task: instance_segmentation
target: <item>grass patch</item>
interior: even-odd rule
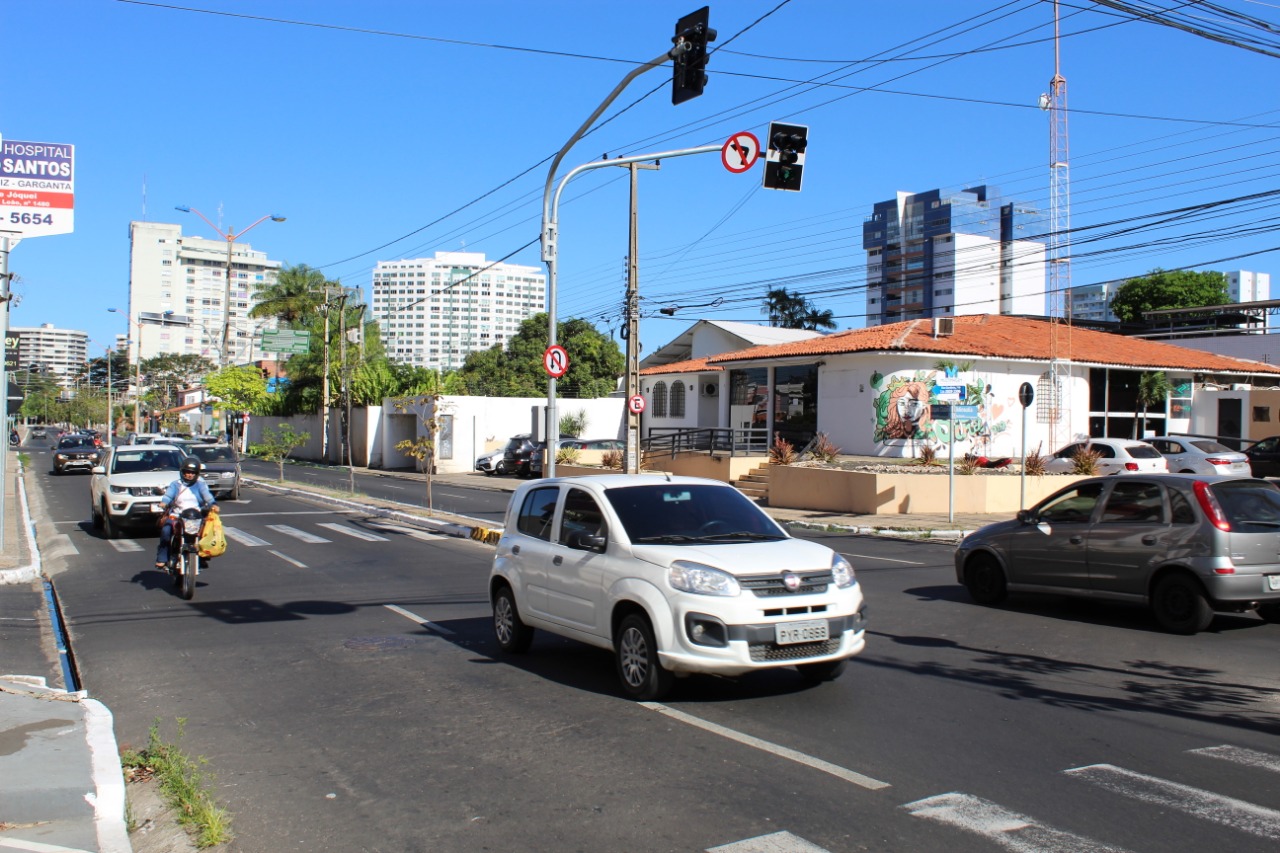
[[[212,780],[202,769],[207,762],[203,756],[192,758],[178,748],[184,734],[186,718],[177,718],[177,737],[172,743],[163,741],[160,736],[158,719],[149,727],[147,747],[140,751],[127,748],[122,752],[121,762],[129,781],[154,777],[165,800],[176,813],[178,822],[192,834],[199,849],[225,843],[231,839],[230,814],[213,800],[207,789]]]
[[[29,468],[31,459],[30,455],[25,452],[19,451],[18,458],[20,465],[25,468]]]

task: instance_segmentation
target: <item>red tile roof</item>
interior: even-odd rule
[[[660,375],[686,373],[718,372],[724,369],[720,367],[708,364],[708,358],[700,358],[665,364],[640,370],[640,375]]]
[[[712,366],[719,363],[865,352],[895,351],[975,358],[1021,359],[1047,361],[1052,358],[1053,329],[1057,327],[1057,357],[1077,363],[1147,369],[1280,374],[1280,367],[1261,362],[1234,358],[1165,343],[1056,324],[1041,320],[999,315],[975,315],[954,317],[954,335],[934,337],[932,320],[921,319],[832,334],[807,340],[752,348],[708,357]]]

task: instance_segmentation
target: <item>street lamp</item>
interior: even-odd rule
[[[189,206],[176,206],[176,210],[186,213],[195,213],[220,235],[227,243],[226,278],[223,307],[224,311],[224,319],[219,368],[227,367],[230,352],[231,316],[232,255],[234,242],[259,224],[269,219],[275,222],[285,222],[285,217],[271,214],[263,216],[246,228],[237,233],[229,230],[225,232],[215,225],[197,209]]]

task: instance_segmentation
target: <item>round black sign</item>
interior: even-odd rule
[[[1018,394],[1019,400],[1023,408],[1029,407],[1032,403],[1034,399],[1034,389],[1030,383],[1024,382],[1020,387]]]

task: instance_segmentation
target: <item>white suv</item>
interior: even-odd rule
[[[625,695],[638,700],[657,700],[672,687],[673,677],[704,672],[732,676],[760,669],[794,666],[809,680],[833,680],[865,645],[864,599],[850,562],[824,545],[792,537],[738,490],[720,481],[656,475],[603,475],[551,479],[524,484],[512,495],[491,573],[489,588],[496,638],[504,652],[519,653],[529,648],[535,627],[613,651]]]
[[[185,456],[179,448],[160,444],[114,446],[104,465],[92,469],[93,476],[90,482],[91,516],[94,527],[103,530],[107,538],[118,538],[127,527],[154,526],[160,512],[160,502],[169,484],[178,479]]]

